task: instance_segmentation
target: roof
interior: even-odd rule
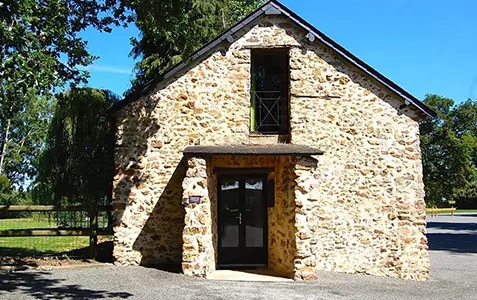
[[[283,144],[276,144],[272,145],[230,145],[208,146],[191,146],[186,148],[182,153],[186,156],[262,156],[301,156],[322,155],[325,153],[318,149],[305,145]]]
[[[135,92],[116,104],[109,112],[113,114],[128,104],[138,99],[154,89],[160,82],[172,76],[187,66],[190,62],[194,61],[225,40],[231,40],[231,35],[240,30],[261,16],[271,14],[282,14],[288,17],[299,26],[309,32],[310,40],[317,39],[335,51],[346,60],[367,74],[404,99],[406,104],[411,104],[430,117],[435,117],[436,113],[416,98],[395,83],[390,80],[331,39],[295,13],[279,2],[275,0],[271,0],[262,6],[238,23],[192,54],[190,60],[181,62],[173,67],[168,71],[154,79],[146,83]]]

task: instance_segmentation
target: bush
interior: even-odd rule
[[[33,203],[30,192],[28,191],[26,192],[14,190],[5,191],[5,190],[0,193],[0,205],[32,205]],[[7,212],[9,211],[1,212],[0,210],[0,219],[21,218],[27,218],[31,216],[31,212]]]

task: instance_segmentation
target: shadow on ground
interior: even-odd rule
[[[475,213],[460,213],[455,216],[460,217],[472,217],[477,218],[477,214]]]
[[[113,248],[114,246],[112,241],[103,241],[96,246],[96,261],[101,262],[110,263],[114,262],[114,259],[112,254],[113,252]],[[75,257],[88,257],[90,251],[89,247],[73,250],[67,253],[68,256]]]
[[[73,250],[66,252],[44,251],[40,251],[35,248],[34,244],[32,244],[32,247],[26,248],[16,247],[0,246],[0,266],[2,262],[2,258],[7,258],[11,257],[20,258],[43,257],[60,257],[65,256],[73,258],[85,258],[89,257],[90,250],[89,247],[85,247]],[[113,249],[113,241],[104,241],[99,243],[96,248],[96,260],[99,262],[105,262],[112,263],[114,260],[112,255]]]
[[[4,295],[13,292],[21,293],[39,299],[94,299],[117,298],[126,299],[134,295],[126,292],[110,292],[102,290],[93,290],[84,288],[79,285],[62,285],[62,280],[48,278],[49,272],[9,272],[1,273],[0,271],[0,298]]]
[[[430,229],[448,230],[457,231],[474,231],[473,234],[477,234],[477,223],[464,223],[454,222],[456,223],[448,222],[444,222],[428,221],[427,228]],[[459,218],[461,217],[460,215]]]
[[[33,268],[32,269],[65,266],[70,266],[83,265],[95,263],[110,263],[114,262],[112,255],[113,245],[112,240],[98,244],[97,249],[97,254],[95,260],[88,258],[89,252],[89,247],[78,249],[63,253],[34,251],[36,250],[32,248],[4,247],[0,247],[0,270],[7,271],[22,271]],[[0,290],[2,283],[0,280]]]
[[[439,221],[438,219],[429,220],[427,224],[428,233],[427,236],[430,250],[441,251],[448,251],[460,253],[477,253],[477,223],[469,223],[459,222],[458,218],[465,217],[471,217],[469,216],[477,217],[477,215],[460,215],[455,217],[455,221],[453,222],[446,221],[446,222]]]

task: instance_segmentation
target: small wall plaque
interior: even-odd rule
[[[199,204],[201,203],[202,196],[189,196],[189,204],[194,204],[192,203]]]

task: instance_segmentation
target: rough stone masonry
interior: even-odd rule
[[[269,212],[269,222],[276,221],[279,216],[285,216],[291,225],[277,231],[282,237],[274,240],[277,246],[270,248],[269,259],[271,268],[296,279],[316,279],[315,270],[370,274],[420,280],[429,279],[429,260],[425,224],[425,210],[418,122],[420,118],[417,109],[404,105],[404,100],[349,63],[319,41],[309,42],[305,31],[284,16],[263,16],[233,35],[234,41],[230,44],[221,44],[190,64],[187,68],[162,82],[151,92],[137,101],[128,105],[116,114],[117,131],[116,168],[113,203],[116,214],[114,255],[118,265],[144,265],[181,264],[185,274],[205,277],[214,271],[217,258],[216,247],[217,239],[215,202],[216,192],[213,166],[217,164],[240,167],[249,166],[258,161],[239,162],[233,157],[222,157],[212,161],[201,158],[183,158],[182,151],[189,145],[250,144],[256,142],[250,132],[251,48],[288,48],[290,59],[290,143],[308,145],[325,151],[321,157],[276,158],[271,162],[264,159],[264,164],[273,163],[275,177],[286,176],[289,180],[279,195],[282,205],[274,212]],[[183,205],[183,198],[194,188],[205,197],[203,204]]]

